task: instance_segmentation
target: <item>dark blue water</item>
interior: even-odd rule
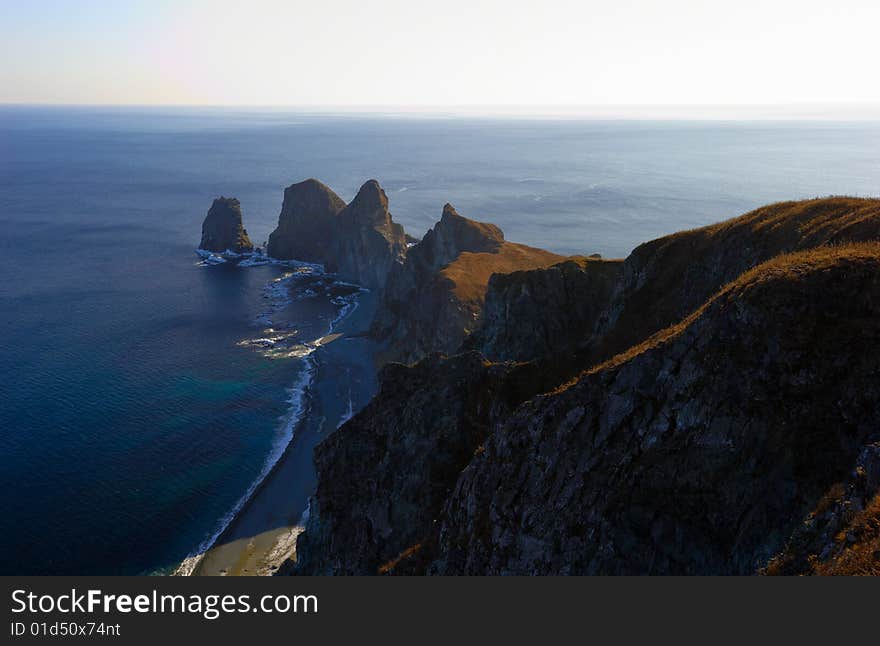
[[[499,223],[508,238],[561,252],[622,256],[645,239],[733,216],[770,201],[834,194],[880,194],[880,125],[871,123],[620,123],[341,117],[213,110],[60,109],[0,107],[0,462],[0,573],[141,573],[171,568],[206,539],[264,469],[289,409],[290,389],[304,370],[300,358],[271,360],[240,341],[260,334],[254,318],[267,308],[262,287],[285,271],[278,267],[199,267],[193,253],[205,212],[215,196],[239,197],[252,239],[263,242],[277,220],[283,186],[307,177],[319,177],[348,200],[366,178],[378,178],[390,196],[393,215],[418,236],[439,217],[443,203],[450,200],[462,214]],[[288,315],[303,328],[320,330],[335,313],[326,302],[293,303]]]

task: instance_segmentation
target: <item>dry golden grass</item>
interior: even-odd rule
[[[422,543],[418,543],[413,545],[401,552],[398,556],[382,565],[378,569],[378,574],[383,575],[391,572],[403,561],[417,554],[422,548]]]
[[[697,229],[678,232],[663,239],[671,241],[698,235],[708,241],[729,234],[758,234],[766,239],[784,236],[796,236],[800,246],[811,246],[816,243],[824,243],[848,239],[853,240],[875,237],[880,216],[880,199],[839,196],[797,201],[785,201],[764,206],[738,217]]]
[[[780,255],[749,270],[723,288],[683,320],[652,335],[642,342],[582,372],[576,377],[558,387],[553,393],[561,392],[569,388],[584,376],[615,368],[646,352],[662,345],[676,337],[702,316],[715,303],[737,297],[759,285],[772,281],[780,282],[795,281],[811,272],[822,271],[843,263],[873,262],[880,261],[880,242],[865,242],[842,245],[829,245],[794,253]]]
[[[852,576],[880,576],[880,495],[876,495],[872,500],[837,537],[837,541],[843,545],[843,551],[835,557],[825,562],[812,561],[813,573],[817,575]]]
[[[815,509],[811,515],[811,517],[819,517],[830,509],[842,499],[845,493],[845,489],[843,483],[835,483],[822,497],[817,504]]]
[[[505,242],[499,246],[496,252],[464,252],[454,261],[441,270],[440,274],[452,283],[455,296],[462,302],[468,304],[479,304],[483,302],[490,276],[495,273],[510,273],[516,271],[547,267],[564,260],[565,257],[548,251],[515,243]]]
[[[726,282],[752,267],[779,255],[828,245],[880,240],[880,199],[834,197],[794,202],[783,202],[762,207],[744,215],[713,225],[677,233],[645,243],[634,250],[627,262],[640,278],[629,293],[614,327],[604,335],[594,354],[594,362],[603,361],[646,339],[650,335],[680,320],[697,308]]]

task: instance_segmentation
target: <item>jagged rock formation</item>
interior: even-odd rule
[[[477,331],[466,340],[465,347],[479,350],[486,357],[495,361],[526,361],[576,348],[588,341],[592,331],[598,324],[598,319],[608,306],[623,270],[623,261],[591,257],[570,259],[547,268],[493,275],[489,281],[482,317]]]
[[[237,253],[253,250],[253,246],[243,225],[241,208],[239,200],[235,198],[220,197],[214,200],[203,222],[201,240],[199,248],[208,251],[220,253],[228,250]]]
[[[380,394],[340,433],[334,433],[315,450],[315,463],[322,476],[310,512],[318,521],[310,525],[308,535],[299,541],[297,549],[299,569],[312,574],[349,573],[374,575],[382,563],[423,538],[460,473],[487,432],[490,422],[505,405],[498,386],[508,367],[487,365],[477,353],[470,353],[447,359],[434,355],[410,370],[397,363],[387,364],[380,373]]]
[[[596,348],[592,360],[601,360],[623,351],[661,329],[679,321],[701,305],[724,285],[758,264],[781,254],[814,248],[825,245],[880,239],[880,200],[834,197],[773,204],[721,223],[678,233],[646,243],[636,248],[625,261],[623,280],[618,286],[611,305],[595,330]]]
[[[270,234],[267,247],[267,254],[272,257],[285,260],[295,259],[307,262],[324,263],[331,255],[335,238],[335,225],[336,217],[345,207],[345,202],[328,187],[315,179],[309,179],[286,187],[277,228]]]
[[[580,280],[595,292],[556,304],[545,295],[563,291],[570,282],[555,271],[515,273],[495,277],[496,287],[489,292],[481,326],[464,347],[479,350],[494,360],[543,358],[555,351],[575,352],[582,369],[624,351],[658,331],[683,319],[729,282],[756,265],[781,254],[823,246],[880,239],[880,200],[835,197],[773,204],[720,223],[667,236],[639,245],[620,266],[590,266],[590,270],[607,272],[601,277],[589,274]],[[555,348],[532,352],[517,335],[530,315],[537,330],[540,317],[561,331],[553,336]],[[582,315],[571,314],[578,308],[586,308]],[[540,283],[543,289],[532,289],[534,283]],[[564,327],[572,337],[565,340]],[[546,343],[539,335],[537,345]],[[555,280],[556,289],[548,283]],[[616,280],[611,274],[620,272]]]
[[[433,357],[411,367],[393,366],[393,378],[368,407],[320,445],[318,463],[319,485],[307,533],[300,538],[303,553],[298,572],[499,573],[750,573],[770,563],[778,571],[865,572],[874,567],[880,533],[870,449],[880,440],[880,370],[876,350],[880,337],[880,244],[852,242],[880,239],[880,200],[835,198],[771,206],[718,225],[671,236],[641,246],[622,264],[601,269],[621,276],[589,292],[601,313],[588,306],[575,316],[563,311],[572,299],[540,300],[530,289],[537,284],[563,295],[573,267],[496,278],[494,302],[468,345],[503,351],[503,342],[538,317],[528,304],[534,301],[544,318],[568,320],[565,338],[540,356],[526,363],[494,365],[473,353],[445,360]],[[795,531],[841,481],[846,494],[814,524],[831,529],[804,536]],[[506,358],[522,358],[529,350],[522,344]],[[437,450],[438,441],[457,450]]]
[[[311,179],[290,186],[286,189],[278,226],[269,238],[268,255],[282,259],[294,259],[323,264],[330,271],[338,273],[341,277],[369,288],[383,288],[392,266],[403,261],[406,253],[406,236],[402,226],[394,222],[388,208],[388,197],[375,180],[370,180],[363,185],[352,202],[347,205],[330,189],[316,180]]]
[[[458,214],[450,204],[445,204],[441,219],[418,244],[409,249],[405,263],[393,268],[373,324],[373,334],[387,345],[383,360],[413,362],[433,351],[454,352],[477,326],[490,277],[494,274],[547,266],[563,259],[559,256],[546,251],[505,241],[503,234],[497,226],[468,219]]]
[[[788,256],[757,268],[718,294],[691,317],[605,365],[595,368],[568,388],[525,404],[487,440],[485,450],[462,474],[441,515],[436,552],[429,568],[434,573],[570,573],[743,574],[756,572],[777,551],[819,497],[851,469],[864,446],[877,438],[880,421],[880,377],[876,358],[865,355],[880,342],[880,246]]]
[[[362,186],[354,199],[339,213],[335,235],[337,247],[331,260],[326,263],[329,269],[368,287],[383,287],[394,264],[402,263],[406,254],[406,236],[402,226],[394,222],[388,208],[388,199],[384,191],[375,180],[370,180]]]

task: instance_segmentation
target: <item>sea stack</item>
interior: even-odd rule
[[[326,263],[331,254],[334,243],[336,219],[338,215],[345,207],[345,202],[327,186],[315,179],[309,179],[286,187],[277,228],[270,234],[267,247],[267,254],[272,257],[284,260],[296,259],[307,262]]]
[[[228,251],[239,253],[253,250],[253,246],[243,225],[241,208],[239,200],[235,198],[227,198],[221,196],[213,201],[202,226],[202,236],[199,248],[208,251],[220,253]]]
[[[406,236],[402,226],[394,222],[388,209],[388,198],[376,180],[370,180],[361,187],[356,197],[348,205],[329,188],[317,180],[309,179],[286,188],[278,226],[269,238],[268,255],[275,258],[288,260],[293,259],[324,264],[327,270],[338,274],[342,278],[370,288],[382,288],[392,267],[402,262],[406,252]]]

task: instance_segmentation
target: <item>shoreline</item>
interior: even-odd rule
[[[256,486],[226,526],[203,552],[185,559],[174,574],[196,576],[271,575],[294,553],[297,536],[303,531],[316,481],[312,456],[313,447],[348,419],[352,410],[358,410],[369,401],[376,389],[375,344],[365,333],[377,302],[374,292],[363,292],[333,322],[328,334],[317,341],[315,350],[306,359],[311,363],[312,379],[305,391],[304,411],[292,431],[292,437],[278,459]]]

